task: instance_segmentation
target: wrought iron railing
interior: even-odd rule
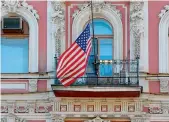
[[[84,76],[80,78],[77,78],[79,79],[70,86],[105,86],[109,87],[114,86],[139,86],[139,60],[138,58],[135,60],[98,60],[97,64],[98,70],[98,74],[96,75],[88,73]],[[61,85],[61,84],[57,79],[55,82],[55,85]],[[109,67],[109,71],[108,69]]]

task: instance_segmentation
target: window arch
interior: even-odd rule
[[[169,28],[169,12],[167,11],[166,10],[164,14],[163,12],[161,17],[159,14],[159,18],[160,16],[161,18],[159,25],[159,73],[169,73],[169,42],[168,38]]]
[[[2,10],[1,14],[1,18],[8,16],[9,13],[14,13],[22,17],[28,22],[29,28],[29,67],[28,65],[29,69],[28,72],[38,72],[38,40],[39,42],[38,37],[39,36],[38,29],[38,23],[37,19],[39,19],[39,15],[38,15],[36,10],[34,10],[32,6],[27,4],[24,0],[24,2],[14,1],[16,2],[5,2],[4,0],[1,10]],[[31,9],[26,9],[29,8]],[[19,6],[21,7],[18,7]]]
[[[98,8],[102,10],[94,11],[93,12],[94,18],[103,18],[107,20],[113,27],[114,39],[114,51],[113,53],[114,59],[123,59],[123,28],[121,19],[117,13],[116,11],[106,8],[108,7],[104,7],[102,8]],[[74,41],[82,31],[84,26],[88,21],[89,20],[89,16],[91,16],[91,11],[88,7],[80,11],[78,15],[76,15],[73,21],[72,28],[72,41]],[[79,26],[80,25],[82,26]]]

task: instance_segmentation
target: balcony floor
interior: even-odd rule
[[[141,87],[135,87],[137,86],[130,87],[132,86],[128,87],[119,87],[121,86],[117,87],[96,87],[80,86],[71,86],[67,87],[61,86],[52,85],[52,88],[56,97],[139,97],[141,93]]]

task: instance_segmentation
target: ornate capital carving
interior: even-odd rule
[[[56,41],[56,46],[57,58],[61,53],[61,41],[64,41],[62,40],[61,40],[64,33],[65,35],[65,7],[63,2],[57,1],[51,1],[51,5],[53,9],[53,12],[51,16],[52,20],[52,22],[55,26],[56,25],[55,27],[54,25],[55,29],[52,35],[53,35],[53,36]]]
[[[37,12],[33,7],[34,6],[28,5],[29,4],[25,1],[21,1],[15,0],[16,1],[12,0],[4,0],[6,1],[1,1],[2,5],[1,3],[1,9],[4,9],[8,11],[9,12],[14,12],[18,11],[19,8],[22,8],[27,10],[34,16],[35,16],[36,19],[39,19],[39,16]]]
[[[168,93],[168,81],[169,83],[168,79],[160,79],[160,92],[164,93]]]
[[[135,47],[133,51],[134,52],[134,56],[136,57],[139,56],[140,58],[140,42],[142,39],[144,32],[144,17],[143,10],[144,2],[131,2],[130,5],[130,21],[131,25],[130,23],[131,27],[130,25],[131,34],[133,35],[133,39],[132,46]]]
[[[56,115],[52,115],[52,122],[64,122],[65,117],[58,116]]]
[[[29,81],[29,91],[32,92],[36,92],[37,90],[37,79],[32,79],[30,80]]]
[[[110,120],[105,120],[101,119],[98,115],[97,117],[91,120],[87,120],[83,122],[110,122]]]

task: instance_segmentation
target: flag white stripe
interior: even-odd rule
[[[81,54],[85,52],[81,51],[80,53],[77,52],[76,56],[73,57],[73,60],[70,59],[68,62],[68,63],[65,67],[61,68],[58,72],[58,76],[68,67],[77,59],[81,57],[79,56],[83,55]]]
[[[67,55],[73,50],[74,50],[77,45],[78,44],[73,44],[71,48],[68,50],[67,51],[64,55],[60,60],[60,62],[63,62]],[[58,69],[57,72],[59,70],[61,65],[63,64],[61,63],[59,63],[58,65]]]
[[[66,63],[74,56],[75,57],[79,50],[80,52],[81,48],[79,47],[72,53],[68,53],[71,55],[67,56],[69,57],[65,59],[67,60],[64,60],[61,67],[60,68],[60,69],[65,66]]]
[[[79,62],[74,63],[70,69],[66,71],[65,70],[65,67],[63,70],[62,69],[60,73],[58,73],[58,77],[62,77],[60,76],[59,75],[64,71],[66,72],[63,72],[65,73],[61,75],[63,76],[64,74],[68,72],[75,67],[83,60],[86,58],[84,56],[77,61]],[[67,67],[66,66],[66,68],[67,68]]]
[[[61,81],[66,78],[69,77],[71,77],[73,73],[74,73],[84,66],[85,64],[85,62],[81,64],[75,69],[71,72],[70,72],[62,77],[61,80]]]

